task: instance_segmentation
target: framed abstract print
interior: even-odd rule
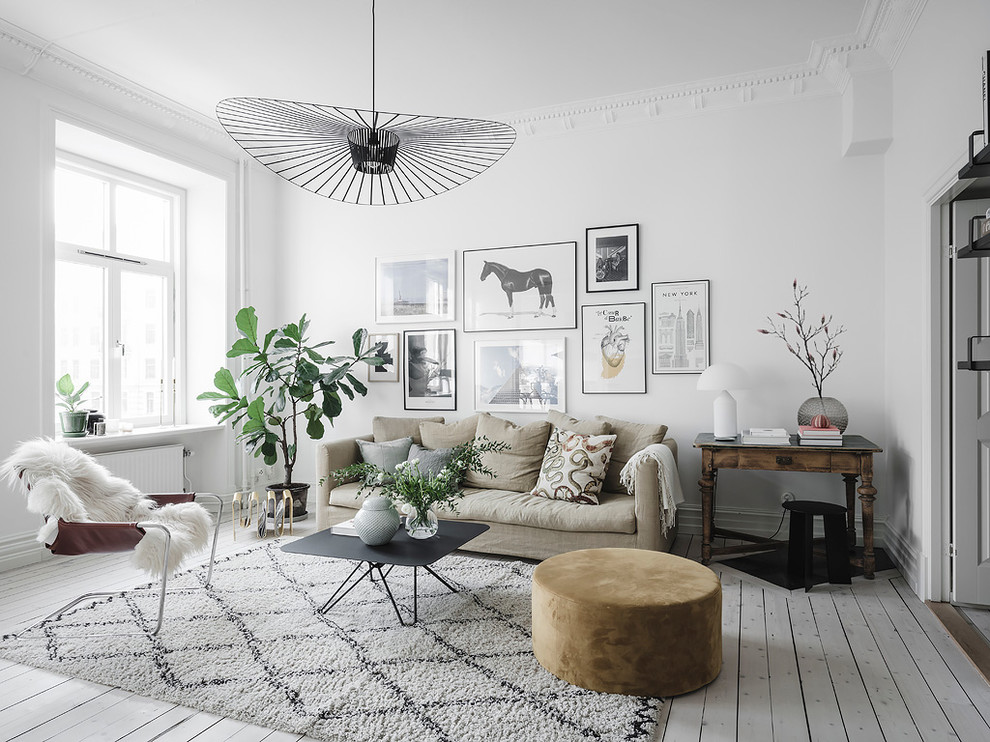
[[[564,411],[566,391],[565,384],[565,338],[556,339],[475,341],[475,410],[480,411],[495,411],[544,413],[549,410]]]
[[[399,335],[395,333],[369,333],[368,338],[369,347],[376,347],[376,356],[382,360],[382,364],[376,366],[368,365],[368,382],[399,382]]]

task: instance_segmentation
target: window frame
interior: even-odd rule
[[[110,419],[123,419],[138,427],[180,424],[182,406],[177,391],[182,386],[180,361],[185,346],[180,311],[185,292],[184,271],[187,194],[183,188],[56,148],[54,172],[63,169],[100,179],[109,184],[104,212],[104,243],[99,249],[58,240],[53,230],[55,271],[60,263],[74,263],[97,267],[104,271],[104,302],[103,333],[104,385],[100,410]],[[121,305],[122,277],[125,272],[163,277],[165,289],[163,360],[160,415],[145,415],[123,418],[122,354],[115,352],[123,334]],[[166,198],[170,206],[169,231],[167,238],[168,259],[163,260],[134,256],[117,249],[115,223],[117,185]],[[52,346],[53,358],[57,357],[58,328],[56,324]],[[53,205],[53,225],[58,216]]]

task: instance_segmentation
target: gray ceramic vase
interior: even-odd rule
[[[391,500],[382,496],[374,496],[366,499],[354,519],[354,525],[357,535],[366,545],[373,546],[383,545],[389,542],[398,530],[401,524],[401,519]]]
[[[815,396],[804,401],[800,407],[797,414],[798,425],[804,426],[811,425],[811,421],[816,415],[823,414],[827,417],[832,425],[839,429],[842,434],[848,425],[848,414],[846,409],[840,401],[831,397],[820,397]]]

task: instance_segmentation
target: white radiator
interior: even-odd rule
[[[144,493],[175,493],[184,491],[183,444],[170,445],[129,450],[93,455],[94,459],[116,476],[129,480],[137,489]]]

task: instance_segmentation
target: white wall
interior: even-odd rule
[[[738,394],[740,426],[785,426],[794,431],[797,406],[813,393],[809,375],[777,340],[757,334],[766,315],[788,306],[794,277],[810,286],[809,312],[830,312],[849,329],[841,344],[847,354],[825,391],[843,400],[850,412],[850,431],[884,441],[882,160],[878,157],[841,158],[841,97],[830,96],[667,120],[542,136],[521,136],[504,160],[471,182],[444,195],[411,205],[373,208],[342,205],[287,185],[282,188],[281,253],[287,270],[279,286],[278,317],[263,317],[268,324],[292,320],[305,311],[313,318],[313,337],[345,341],[356,326],[374,327],[374,256],[428,253],[567,240],[579,242],[578,304],[650,300],[650,282],[710,278],[712,360],[740,362],[760,381],[756,389]],[[695,375],[648,376],[648,395],[582,395],[579,330],[567,331],[567,412],[579,417],[606,413],[632,420],[664,422],[680,445],[681,481],[691,503],[699,503],[700,456],[690,447],[697,432],[710,431],[712,394],[695,391]],[[586,227],[639,222],[642,261],[639,292],[586,295],[583,253]],[[835,476],[723,472],[719,511],[754,508],[778,517],[780,492],[789,489],[803,496],[842,499],[842,480]],[[335,435],[368,432],[372,415],[405,415],[400,385],[373,384],[368,399],[345,405]],[[449,419],[472,414],[473,341],[499,335],[458,332],[458,409]],[[298,479],[314,479],[314,444],[301,446]],[[881,456],[876,481],[881,493],[885,487]],[[512,418],[523,423],[538,417],[515,414]],[[376,329],[387,333],[402,326],[384,325]],[[462,325],[459,296],[456,328]]]
[[[939,442],[929,440],[930,420],[926,403],[930,390],[925,357],[939,350],[925,348],[932,298],[929,279],[932,257],[927,196],[956,170],[966,153],[968,133],[982,127],[980,96],[980,58],[990,47],[986,31],[990,26],[990,4],[983,0],[948,0],[927,3],[910,39],[894,69],[894,140],[885,161],[884,325],[887,331],[884,352],[888,372],[884,390],[888,422],[885,444],[888,474],[888,527],[918,558],[918,568],[906,574],[917,593],[944,600],[946,593],[930,593],[924,577],[927,564],[943,562],[940,539],[929,542],[925,535],[933,512],[947,495],[933,482],[933,465]],[[939,415],[939,400],[935,398],[933,414]]]

